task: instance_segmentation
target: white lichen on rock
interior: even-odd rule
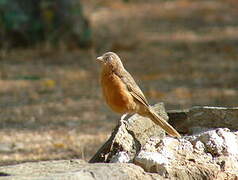
[[[231,132],[226,128],[217,128],[219,129],[205,131],[199,134],[183,137],[185,138],[178,139],[170,137],[166,137],[162,140],[158,138],[151,138],[144,146],[140,152],[135,159],[135,163],[139,165],[144,168],[148,172],[155,172],[159,173],[162,177],[168,177],[172,176],[181,169],[186,169],[186,171],[201,171],[201,167],[205,172],[208,167],[207,173],[211,175],[212,178],[216,173],[229,171],[229,173],[236,174],[235,169],[238,169],[238,137],[237,133]]]
[[[123,151],[121,152],[119,152],[112,157],[110,161],[110,163],[128,163],[130,161],[130,157],[129,157],[128,153],[127,153]]]

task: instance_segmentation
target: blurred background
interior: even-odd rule
[[[220,106],[237,106],[238,94],[238,0],[208,0],[204,1],[192,0],[77,0],[0,0],[0,145],[0,165],[39,160],[80,158],[86,160],[90,158],[110,135],[111,131],[117,123],[119,115],[112,112],[107,106],[102,98],[99,82],[98,83],[100,67],[94,58],[108,51],[113,51],[119,54],[127,69],[135,78],[151,104],[164,101],[167,110],[178,109],[184,109],[199,105]]]

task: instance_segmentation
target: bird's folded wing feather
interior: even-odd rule
[[[123,72],[117,73],[116,73],[118,77],[122,80],[127,87],[128,91],[130,92],[133,97],[146,106],[149,106],[149,104],[145,97],[143,93],[138,86],[133,78],[130,74],[130,73],[125,70]]]

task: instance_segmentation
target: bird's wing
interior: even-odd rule
[[[127,87],[128,91],[130,92],[133,97],[146,106],[149,106],[149,104],[140,88],[139,87],[136,83],[132,76],[131,77],[130,73],[125,70],[121,71],[123,72],[117,73],[116,73],[118,77],[122,80]]]

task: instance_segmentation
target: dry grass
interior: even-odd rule
[[[231,106],[236,106],[238,99],[238,57],[237,52],[238,36],[237,5],[236,1],[193,1],[187,0],[138,2],[133,0],[129,3],[106,1],[92,1],[82,1],[94,29],[95,47],[94,51],[83,51],[79,50],[69,51],[62,49],[56,51],[40,50],[16,50],[9,52],[2,52],[0,71],[0,153],[1,164],[10,164],[25,161],[31,161],[51,159],[59,159],[80,158],[88,160],[108,137],[119,116],[109,110],[102,99],[98,82],[98,71],[99,67],[94,61],[95,56],[109,50],[116,51],[121,55],[126,66],[137,80],[151,103],[161,101],[165,102],[167,109],[186,108],[196,105]]]

